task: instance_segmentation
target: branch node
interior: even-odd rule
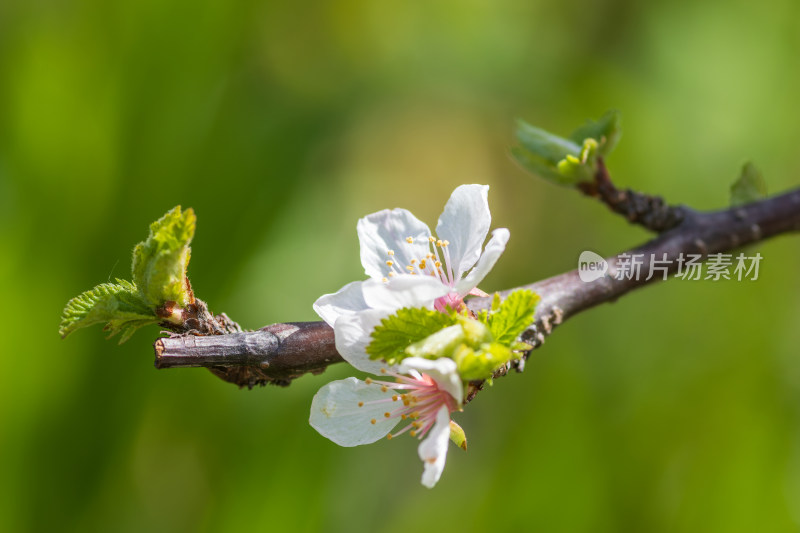
[[[618,189],[612,181],[602,158],[598,158],[598,166],[594,182],[586,182],[579,184],[578,189],[586,195],[599,199],[608,206],[610,210],[625,217],[630,223],[636,224],[656,233],[661,233],[679,225],[685,218],[684,207],[668,205],[661,197],[648,195],[634,191],[630,189],[622,190]]]

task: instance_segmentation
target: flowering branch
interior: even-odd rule
[[[633,222],[660,233],[657,238],[627,252],[627,256],[642,255],[641,271],[650,272],[652,258],[666,262],[663,276],[621,277],[615,275],[623,266],[619,256],[606,259],[609,273],[591,282],[581,281],[578,269],[525,286],[541,296],[532,325],[523,333],[523,339],[535,348],[541,345],[556,325],[580,312],[600,304],[613,301],[632,290],[645,286],[677,271],[682,255],[697,254],[704,260],[711,254],[727,252],[785,233],[800,230],[800,188],[774,197],[715,212],[699,212],[686,207],[670,207],[659,200],[629,191],[617,191],[601,162],[593,184],[580,187],[583,192],[600,198],[613,210]],[[343,360],[336,350],[333,328],[322,322],[273,324],[257,331],[198,336],[187,332],[158,339],[155,344],[156,368],[206,367],[224,379],[243,386],[271,384],[288,385],[294,378],[307,372],[320,373],[329,365]],[[490,306],[491,298],[473,298],[466,301],[468,309],[477,312]],[[512,368],[522,369],[524,359],[511,362],[495,374],[502,375]],[[474,381],[466,397],[470,401],[483,384]],[[503,298],[514,290],[500,292]]]
[[[446,203],[434,231],[405,208],[385,209],[360,218],[356,226],[360,247],[360,257],[367,279],[354,281],[317,299],[312,306],[323,322],[283,323],[247,332],[224,314],[213,315],[206,304],[194,295],[187,273],[196,218],[192,210],[176,207],[151,225],[149,237],[134,248],[131,279],[102,284],[68,301],[62,316],[60,335],[100,322],[113,334],[121,333],[121,343],[143,325],[158,324],[168,331],[155,344],[156,368],[205,367],[221,379],[247,388],[268,383],[285,386],[304,373],[321,373],[331,364],[342,361],[376,377],[339,379],[323,385],[312,399],[309,422],[321,435],[341,446],[357,446],[405,434],[420,441],[417,453],[423,464],[422,485],[433,488],[444,470],[449,440],[466,451],[466,434],[451,417],[493,379],[523,369],[527,357],[560,323],[577,313],[673,274],[684,279],[700,279],[702,261],[706,260],[706,279],[731,278],[732,255],[724,253],[783,233],[800,230],[800,189],[766,200],[764,179],[753,165],[747,164],[731,189],[731,209],[701,213],[684,206],[670,206],[660,198],[615,187],[603,162],[621,136],[619,114],[612,110],[596,122],[589,121],[565,139],[521,122],[517,134],[520,145],[511,151],[522,166],[555,183],[574,188],[605,203],[611,211],[658,234],[654,240],[607,260],[588,250],[580,254],[578,270],[490,296],[478,287],[504,251],[511,232],[496,227],[488,240],[492,219],[488,202],[489,185],[469,184],[457,186]],[[740,252],[732,276],[757,279],[761,254],[749,258]]]

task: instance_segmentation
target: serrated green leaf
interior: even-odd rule
[[[402,308],[392,315],[382,320],[380,325],[376,326],[371,335],[372,339],[366,350],[371,359],[383,360],[390,364],[395,364],[409,355],[404,350],[411,345],[425,339],[431,335],[447,327],[457,323],[455,316],[423,308]]]
[[[766,183],[762,175],[755,165],[751,162],[747,162],[743,166],[740,177],[731,185],[731,206],[737,206],[753,202],[766,197],[767,193]]]
[[[190,243],[194,235],[196,223],[196,216],[191,208],[182,212],[179,205],[151,224],[148,238],[136,246],[133,253],[132,275],[142,297],[153,306],[158,306],[172,300],[181,308],[192,302],[193,298],[186,274],[186,270],[190,259]]]
[[[122,331],[120,343],[128,339],[136,329],[145,325],[159,323],[160,319],[155,312],[141,296],[135,285],[128,281],[117,279],[115,283],[104,283],[69,300],[63,312],[59,332],[62,338],[68,335],[77,329],[99,323],[105,323],[111,337]]]
[[[521,289],[511,293],[501,304],[499,308],[489,316],[489,327],[495,342],[508,346],[514,344],[517,338],[533,321],[535,307],[540,299],[538,295],[528,289]]]
[[[586,123],[577,129],[569,136],[569,140],[577,144],[582,145],[586,139],[592,138],[598,142],[598,154],[602,156],[606,156],[614,149],[620,138],[622,133],[620,112],[616,110],[608,110],[598,121],[587,120]]]

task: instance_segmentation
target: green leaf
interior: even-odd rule
[[[582,140],[577,142],[554,135],[540,128],[535,127],[519,119],[516,134],[517,139],[525,150],[532,154],[536,155],[553,165],[564,159],[567,155],[578,156],[580,152]]]
[[[459,323],[462,329],[464,335],[464,339],[467,344],[473,347],[477,347],[493,340],[491,332],[487,325],[478,320],[469,318],[465,316],[458,316]]]
[[[181,213],[181,207],[177,206],[151,225],[148,238],[136,246],[133,253],[132,273],[134,282],[145,300],[155,307],[170,301],[176,302],[178,308],[182,308],[195,301],[186,275],[186,271],[190,257],[189,245],[194,235],[196,220],[196,216],[191,208]]]
[[[467,441],[465,433],[461,426],[452,420],[450,420],[450,440],[457,446],[467,452]]]
[[[565,186],[573,186],[575,184],[571,178],[561,175],[557,170],[555,166],[544,159],[531,153],[527,152],[521,147],[512,147],[511,152],[513,157],[523,168],[554,184]]]
[[[392,315],[382,320],[380,325],[376,326],[371,335],[372,339],[366,350],[371,359],[380,359],[385,361],[389,364],[395,364],[409,355],[405,351],[410,345],[421,341],[447,327],[456,324],[458,319],[453,315],[422,308],[402,308]]]
[[[502,298],[500,297],[499,293],[496,292],[493,297],[492,300],[491,307],[491,311],[494,312],[498,310],[499,309],[502,302]]]
[[[766,183],[761,173],[753,163],[747,162],[743,167],[739,178],[731,185],[731,206],[737,206],[753,202],[766,197],[767,193]]]
[[[495,371],[510,360],[518,358],[519,354],[514,353],[509,347],[499,343],[495,342],[483,344],[480,348],[474,349],[464,344],[457,348],[453,355],[453,359],[456,363],[459,375],[465,381],[486,379],[492,376]]]
[[[510,346],[511,350],[517,352],[527,352],[533,350],[534,346],[528,343],[519,341],[514,343]]]
[[[530,125],[522,121],[518,121],[516,136],[521,146],[512,148],[512,155],[524,168],[551,182],[566,186],[574,186],[582,182],[592,181],[597,170],[598,157],[608,155],[616,145],[621,135],[621,123],[620,114],[616,111],[608,111],[597,121],[588,121],[566,139]]]
[[[587,120],[585,124],[580,127],[571,134],[569,138],[572,142],[582,145],[586,139],[590,138],[596,140],[598,144],[598,152],[600,156],[605,156],[611,153],[620,139],[622,133],[621,126],[621,113],[616,110],[608,110],[598,121]]]
[[[104,283],[69,300],[63,312],[59,332],[62,338],[68,335],[77,329],[99,323],[106,323],[106,329],[110,331],[110,337],[122,332],[120,343],[126,341],[137,328],[150,324],[157,324],[161,320],[139,293],[136,286],[128,281],[117,279],[115,283]]]
[[[511,293],[500,305],[498,309],[489,315],[489,327],[495,342],[509,346],[514,344],[517,338],[533,321],[535,307],[540,299],[538,295],[528,289],[521,289]]]
[[[419,357],[434,359],[441,357],[446,357],[450,355],[454,349],[465,341],[465,334],[464,330],[460,324],[450,326],[446,327],[406,347],[404,351],[408,356]]]

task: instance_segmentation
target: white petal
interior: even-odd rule
[[[309,422],[311,426],[324,436],[341,446],[350,447],[374,442],[387,435],[398,422],[398,418],[386,418],[385,413],[394,410],[396,402],[391,401],[393,391],[382,392],[380,385],[369,384],[352,377],[344,380],[333,381],[322,387],[313,398]],[[386,399],[390,401],[373,404],[367,403]],[[359,402],[364,402],[363,408],[358,406]],[[375,424],[370,423],[375,419]]]
[[[428,226],[419,220],[410,212],[404,209],[381,210],[358,220],[357,229],[360,245],[360,251],[361,261],[367,275],[373,278],[381,279],[387,275],[391,268],[386,265],[386,260],[392,260],[398,267],[401,272],[409,265],[412,259],[421,260],[429,251],[428,237],[431,235]],[[405,240],[409,237],[413,237],[415,243],[410,244]],[[394,251],[394,256],[387,255],[389,250]]]
[[[421,481],[424,486],[431,488],[438,482],[444,469],[448,448],[450,433],[450,419],[448,410],[446,406],[442,406],[439,410],[436,417],[436,421],[425,439],[418,447],[418,454],[424,465],[424,470]]]
[[[449,293],[449,288],[436,278],[431,276],[415,275],[401,275],[390,279],[386,282],[372,279],[364,282],[363,290],[364,300],[371,308],[388,310],[392,312],[403,307],[425,307],[432,308],[435,299]]]
[[[344,314],[351,314],[368,308],[369,307],[365,301],[362,292],[362,286],[363,282],[359,281],[347,284],[335,293],[321,296],[313,305],[315,311],[328,325],[333,326],[337,318]]]
[[[489,187],[485,185],[462,185],[455,189],[447,203],[438,223],[436,231],[438,238],[449,241],[448,249],[453,269],[457,279],[473,266],[479,258],[482,245],[489,231],[491,220],[487,197]]]
[[[407,373],[415,371],[429,375],[437,384],[440,389],[447,391],[456,401],[456,403],[459,407],[463,401],[463,385],[460,377],[457,371],[457,365],[452,359],[446,358],[439,358],[434,360],[415,357],[410,357],[403,360],[399,368],[399,373]]]
[[[493,231],[492,237],[486,246],[477,264],[467,276],[456,283],[456,290],[462,297],[466,295],[481,282],[493,267],[500,256],[504,252],[510,233],[507,228],[498,228]]]
[[[395,370],[382,361],[371,360],[365,350],[372,340],[371,335],[374,328],[389,314],[387,311],[371,309],[350,315],[341,315],[334,325],[335,341],[337,350],[347,362],[357,369],[368,373],[379,374],[382,368]]]

